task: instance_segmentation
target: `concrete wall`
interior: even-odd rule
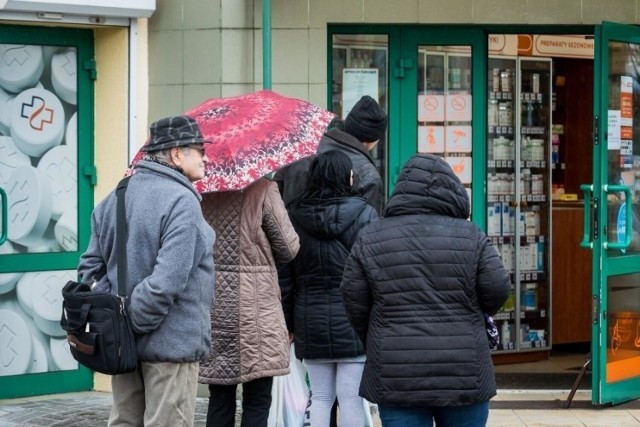
[[[500,0],[272,0],[272,88],[281,93],[305,99],[326,107],[327,52],[326,33],[327,23],[395,23],[402,24],[465,23],[486,24],[596,24],[604,20],[628,23],[640,23],[640,0]],[[228,96],[248,92],[262,88],[262,0],[157,0],[157,12],[151,17],[149,26],[150,66],[149,122],[165,115],[181,112],[209,97]]]

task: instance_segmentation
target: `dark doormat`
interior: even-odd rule
[[[524,389],[557,390],[570,390],[578,377],[579,372],[556,372],[554,373],[496,373],[496,381],[498,389],[511,389],[520,390]],[[578,389],[591,389],[591,372],[586,372],[582,379]]]

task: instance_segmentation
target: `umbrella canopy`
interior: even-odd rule
[[[268,90],[262,90],[257,92],[241,96],[209,99],[184,113],[196,120],[205,138],[213,143],[203,145],[209,161],[206,165],[204,178],[194,183],[199,193],[241,190],[265,175],[300,159],[315,154],[320,138],[335,114],[300,99],[283,96]],[[128,174],[143,156],[144,152],[138,152],[129,169]]]

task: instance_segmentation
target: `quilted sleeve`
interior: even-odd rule
[[[262,227],[267,236],[271,245],[272,252],[276,263],[288,263],[297,255],[299,248],[299,238],[290,220],[277,186],[274,182],[269,182],[264,203]]]
[[[347,315],[352,325],[365,347],[369,324],[369,316],[373,303],[372,295],[367,278],[366,270],[362,263],[362,249],[359,238],[354,245],[348,258],[345,267],[342,281],[340,286]]]
[[[477,275],[476,289],[479,303],[484,313],[493,316],[505,302],[509,294],[511,286],[509,273],[505,268],[495,248],[486,236],[483,233],[480,240],[480,254]]]

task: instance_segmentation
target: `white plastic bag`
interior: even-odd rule
[[[309,388],[306,381],[306,370],[301,362],[295,358],[295,354],[293,344],[290,350],[290,374],[283,376],[274,378],[272,393],[272,402],[268,422],[268,427],[304,427],[304,420],[309,394]]]

